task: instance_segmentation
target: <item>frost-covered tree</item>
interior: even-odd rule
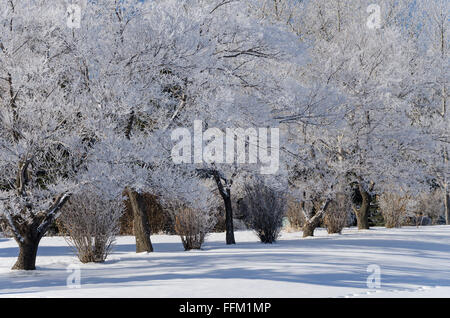
[[[0,216],[2,225],[12,232],[20,248],[19,260],[14,268],[33,269],[39,241],[72,194],[87,186],[110,200],[124,194],[128,196],[133,209],[137,251],[152,251],[149,226],[140,195],[145,191],[157,195],[168,210],[174,202],[190,211],[210,213],[209,202],[221,197],[225,207],[228,244],[234,244],[232,199],[249,178],[268,165],[281,181],[288,181],[292,192],[305,208],[306,232],[310,233],[338,194],[353,186],[356,199],[353,206],[361,229],[368,228],[368,211],[374,195],[398,190],[417,191],[433,182],[443,189],[448,214],[448,146],[447,73],[448,3],[436,0],[430,9],[420,11],[407,1],[379,1],[379,15],[374,21],[368,20],[378,10],[368,1],[319,0],[302,2],[290,0],[203,1],[137,1],[72,1],[69,10],[67,2],[1,0],[0,5]],[[174,161],[175,129],[188,139],[185,161]],[[269,128],[279,128],[281,149],[278,163],[277,146],[269,138],[279,134],[275,129],[261,144],[256,135]],[[202,139],[191,139],[192,133],[200,132]],[[205,177],[209,178],[216,191],[212,191]],[[413,14],[417,21],[410,23]]]
[[[55,15],[58,8],[48,1],[41,1],[37,3],[25,3],[17,1],[0,1],[0,10],[0,113],[0,216],[2,224],[11,231],[20,248],[19,257],[13,269],[34,269],[36,254],[39,242],[58,215],[62,206],[69,198],[71,193],[76,186],[76,174],[81,169],[88,142],[85,138],[80,121],[79,114],[87,111],[72,102],[75,95],[83,91],[74,75],[76,66],[74,51],[70,37],[71,31],[65,27],[63,16],[59,22]]]
[[[295,123],[299,138],[297,142],[303,155],[297,169],[304,167],[309,155],[310,160],[320,165],[309,169],[309,183],[319,180],[330,183],[321,190],[332,195],[336,191],[335,182],[339,179],[354,186],[359,202],[353,205],[360,229],[367,229],[369,208],[375,193],[386,191],[388,185],[396,187],[416,187],[423,183],[423,171],[414,155],[414,148],[421,139],[420,131],[411,125],[409,98],[416,85],[411,80],[415,55],[415,48],[402,29],[400,15],[409,9],[401,2],[383,1],[379,3],[380,13],[379,20],[374,27],[369,27],[369,1],[312,1],[306,5],[303,19],[307,24],[305,28],[305,41],[311,42],[310,62],[305,66],[301,75],[311,88],[313,99],[305,102],[316,108],[325,105],[324,116],[314,121],[299,120],[295,111],[281,119],[287,123]]]
[[[413,95],[410,99],[413,109],[414,125],[421,129],[427,139],[423,142],[423,146],[417,154],[421,163],[423,163],[430,179],[441,189],[447,225],[450,221],[450,198],[448,181],[450,177],[449,150],[450,135],[449,137],[450,116],[448,109],[449,54],[449,25],[448,16],[450,5],[447,1],[435,0],[426,5],[420,1],[412,9],[410,25],[410,35],[416,46],[417,55],[414,67],[416,71],[414,77],[416,88]]]
[[[264,152],[268,155],[272,146],[271,142],[263,145],[256,141],[259,128],[273,128],[279,126],[274,119],[273,110],[286,106],[301,87],[294,81],[285,86],[285,75],[293,64],[300,63],[303,50],[301,44],[283,23],[274,23],[262,20],[253,9],[259,2],[251,1],[242,1],[230,2],[226,1],[213,4],[203,1],[201,7],[194,7],[198,15],[204,15],[202,35],[210,38],[211,54],[210,63],[204,76],[208,76],[208,80],[203,82],[201,87],[187,86],[199,90],[185,95],[189,97],[184,105],[183,112],[177,112],[177,118],[180,126],[189,123],[192,128],[195,119],[202,123],[195,129],[206,132],[200,150],[194,151],[197,146],[194,141],[193,162],[200,178],[210,178],[216,185],[219,194],[223,200],[226,214],[227,244],[234,244],[232,200],[232,189],[238,189],[243,180],[266,164],[252,155],[242,156],[234,152],[234,146],[238,152],[241,143],[248,154],[250,148],[255,147],[257,153]],[[213,154],[210,150],[214,146],[223,150],[218,154]],[[189,83],[197,83],[196,78]],[[266,139],[273,137],[267,134]],[[171,127],[176,127],[174,121]]]
[[[152,154],[158,153],[158,146],[143,135],[138,138],[129,138],[122,123],[137,106],[131,100],[146,97],[140,94],[147,82],[129,80],[135,85],[127,84],[127,61],[133,54],[126,55],[120,46],[121,39],[107,34],[123,34],[120,28],[109,20],[120,7],[109,6],[104,3],[89,3],[79,29],[71,29],[66,24],[64,3],[55,4],[45,1],[37,3],[17,3],[13,1],[2,1],[2,12],[9,10],[7,15],[2,15],[0,85],[1,101],[0,125],[1,215],[2,224],[12,232],[21,249],[15,269],[34,269],[36,254],[39,242],[58,215],[62,206],[79,187],[85,184],[100,188],[106,199],[116,198],[126,186],[136,190],[147,186],[150,162],[158,162]]]

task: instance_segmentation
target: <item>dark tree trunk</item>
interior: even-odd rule
[[[369,229],[369,211],[371,198],[369,193],[364,189],[362,185],[359,185],[359,191],[361,195],[362,199],[362,202],[360,208],[353,207],[357,220],[357,225],[359,230],[365,229]]]
[[[19,243],[19,255],[17,260],[15,264],[12,268],[14,270],[35,270],[35,265],[38,247],[40,239],[27,239],[23,242]]]
[[[217,187],[222,198],[224,202],[225,208],[225,214],[226,236],[226,244],[235,244],[232,207],[231,194],[232,179],[228,179],[223,176],[219,171],[214,168],[212,169],[201,169],[197,170],[200,176],[209,178],[212,177],[216,183]]]
[[[14,237],[19,246],[19,255],[15,264],[12,268],[12,270],[35,270],[35,265],[38,247],[40,241],[55,220],[61,208],[69,198],[70,194],[65,193],[57,197],[54,202],[46,212],[43,219],[34,216],[31,223],[24,222],[21,217],[16,218],[12,217],[10,221],[14,225],[10,225],[14,228]]]
[[[226,244],[235,244],[233,220],[232,204],[231,199],[230,192],[231,191],[227,190],[227,195],[222,197],[224,201],[225,207],[225,213],[226,233]]]
[[[145,210],[145,207],[142,195],[135,191],[127,188],[127,194],[129,198],[131,207],[133,214],[133,229],[136,240],[136,253],[145,252],[153,252],[153,249],[150,237],[151,233],[147,214]]]
[[[212,175],[215,181],[218,188],[220,194],[223,199],[225,207],[225,214],[226,236],[226,245],[235,244],[234,232],[233,221],[232,204],[231,199],[231,191],[230,189],[232,182],[231,180],[227,180],[219,175],[221,174],[217,170],[213,169],[208,172],[208,174]],[[224,181],[225,185],[221,182]]]
[[[447,187],[445,188],[444,197],[444,204],[445,210],[446,224],[449,225],[450,225],[450,194],[448,191]]]

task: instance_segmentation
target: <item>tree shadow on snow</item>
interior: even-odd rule
[[[135,244],[117,244],[112,255],[120,258],[108,260],[103,264],[82,268],[82,285],[93,284],[107,284],[113,286],[132,286],[139,282],[149,286],[160,286],[169,280],[234,279],[261,280],[363,289],[367,288],[366,281],[369,274],[366,270],[369,264],[378,264],[381,268],[381,280],[383,288],[394,288],[401,284],[408,284],[422,286],[450,286],[449,268],[433,268],[433,260],[438,257],[441,261],[450,258],[450,244],[427,241],[432,239],[436,240],[436,236],[427,237],[422,233],[421,240],[405,240],[402,235],[394,236],[391,240],[371,238],[353,239],[347,235],[336,237],[319,237],[312,239],[284,239],[275,244],[262,244],[258,242],[244,242],[229,246],[222,242],[207,242],[203,250],[184,253],[181,243],[153,243],[156,253],[151,253],[133,256],[120,255],[135,252]],[[26,288],[31,292],[39,291],[39,287],[47,287],[63,288],[66,284],[67,273],[62,269],[39,269],[35,275],[28,275],[11,277],[11,273],[0,274],[0,294],[12,294],[21,289]],[[44,246],[39,249],[38,255],[55,256],[74,254],[69,247],[57,247]],[[412,257],[427,261],[423,263],[407,262],[407,258],[400,264],[397,258],[402,256]],[[0,257],[11,256],[11,250],[19,251],[11,247],[9,251],[0,250]],[[322,248],[328,249],[324,254],[319,254]],[[355,258],[354,253],[358,253],[359,257]],[[11,290],[4,293],[1,290]],[[125,261],[126,267],[121,266]],[[170,254],[177,251],[177,255]]]

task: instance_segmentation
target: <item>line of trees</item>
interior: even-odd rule
[[[233,204],[240,190],[255,198],[245,206],[260,206],[257,196],[266,196],[276,213],[284,207],[261,183],[247,184],[258,173],[260,164],[223,164],[216,162],[175,165],[171,159],[171,132],[173,128],[189,126],[196,120],[201,120],[205,127],[279,127],[281,132],[280,168],[277,174],[265,177],[264,184],[271,189],[282,189],[301,204],[306,219],[305,232],[312,234],[320,219],[342,194],[353,193],[361,199],[351,201],[360,230],[369,228],[368,211],[376,194],[406,192],[413,195],[433,187],[441,191],[448,224],[450,220],[448,180],[449,113],[447,108],[448,56],[448,1],[434,0],[426,4],[407,1],[380,0],[381,24],[377,29],[367,28],[368,1],[315,0],[165,1],[100,1],[80,3],[82,14],[80,28],[70,29],[65,22],[65,2],[0,0],[0,224],[13,234],[21,252],[13,269],[34,269],[39,242],[73,196],[90,191],[107,203],[127,197],[132,209],[137,252],[152,252],[150,226],[143,204],[144,192],[158,196],[160,204],[171,211],[181,233],[186,231],[186,220],[211,220],[209,213],[219,197],[226,215],[226,244],[234,244]],[[253,215],[249,222],[265,225],[266,211],[256,209],[261,213]],[[201,235],[196,240],[183,235],[186,247],[204,239]]]

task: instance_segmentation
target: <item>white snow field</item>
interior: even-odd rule
[[[450,297],[450,226],[429,226],[420,228],[410,227],[396,229],[374,228],[370,230],[345,229],[342,235],[328,235],[324,229],[317,229],[315,238],[302,239],[301,233],[283,233],[277,244],[267,245],[259,243],[256,235],[249,231],[236,232],[236,246],[225,246],[224,233],[210,234],[203,250],[184,252],[179,236],[157,235],[151,237],[156,252],[135,254],[134,237],[118,237],[117,244],[106,262],[101,264],[81,264],[63,237],[45,237],[39,247],[36,271],[10,271],[19,250],[12,239],[0,238],[0,297],[271,297]],[[67,283],[69,273],[66,268],[73,263],[80,266],[81,288],[68,288]],[[367,278],[373,273],[367,271],[368,265],[379,265],[381,288],[368,289]]]

